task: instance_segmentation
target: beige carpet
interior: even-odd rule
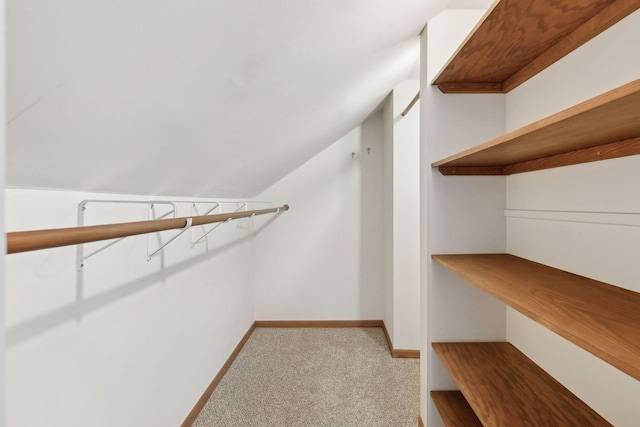
[[[273,427],[325,427],[416,427],[419,413],[419,359],[392,359],[381,328],[257,328],[220,383],[194,423],[194,427]]]

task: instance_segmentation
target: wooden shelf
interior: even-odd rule
[[[544,326],[640,381],[640,294],[635,292],[573,274],[507,254],[476,254],[472,255],[434,255],[433,259],[456,274]]]
[[[612,426],[610,424],[509,343],[500,342],[496,343],[434,343],[433,348],[459,387],[465,398],[483,425],[494,426]]]
[[[598,0],[577,2],[573,0],[533,0],[524,2],[519,0],[501,0],[495,2],[472,32],[465,40],[433,82],[444,93],[506,93],[530,78],[616,23],[640,7],[638,0]]]
[[[432,398],[437,408],[446,427],[482,427],[482,424],[469,405],[460,391],[431,391]]]
[[[639,79],[546,118],[467,150],[434,163],[431,167],[437,167],[443,175],[508,175],[512,174],[632,155],[640,154],[640,79]]]

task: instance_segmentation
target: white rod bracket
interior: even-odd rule
[[[249,222],[249,220],[255,216],[253,213],[252,215],[241,221],[239,221],[236,223],[236,227],[239,227],[244,224]],[[248,203],[246,202],[244,202],[244,211],[248,211]]]
[[[220,225],[220,223],[216,223],[213,227],[197,238],[195,238],[195,228],[192,229],[191,234],[191,248],[195,247],[196,244],[212,231]],[[221,202],[215,202],[215,206],[206,211],[203,215],[204,216],[208,215],[215,210],[219,208],[221,211],[222,207]],[[194,213],[198,216],[200,216],[197,209],[196,202],[192,202],[192,213]],[[202,228],[206,229],[203,225]]]
[[[215,224],[207,231],[195,240],[192,237],[192,243],[191,248],[195,247],[196,244],[207,236],[207,235],[220,226],[227,223],[233,219],[229,218],[223,222],[220,222]],[[246,207],[246,201],[242,206],[233,211],[234,213],[239,211],[244,207]]]
[[[150,261],[153,256],[164,248],[189,229],[191,228],[192,224],[192,218],[187,218],[185,227],[181,229],[178,233],[150,254],[148,253],[147,261]]]
[[[155,204],[171,205],[171,210],[156,219],[161,219],[173,214],[174,218],[176,217],[177,209],[175,202],[169,201],[144,201],[134,200],[130,201],[124,200],[107,200],[92,199],[81,201],[78,205],[78,210],[77,221],[78,227],[84,226],[85,221],[84,214],[87,208],[87,204],[92,203],[123,204],[150,204],[152,209]],[[84,245],[82,244],[77,245],[76,254],[76,270],[81,271],[84,266],[84,261],[102,251],[125,239],[127,237],[122,237],[107,244],[85,256],[84,253]]]
[[[224,214],[222,206],[226,204],[232,205],[236,208],[229,213],[235,213],[244,209],[246,212],[249,208],[249,203],[256,204],[267,204],[273,208],[273,202],[261,201],[254,200],[249,202],[237,200],[213,201],[197,200],[199,201],[188,201],[184,200],[178,201],[143,200],[103,200],[93,199],[81,201],[78,205],[77,216],[77,223],[79,227],[85,226],[85,213],[88,204],[93,203],[118,204],[144,204],[149,205],[148,216],[148,220],[157,219],[163,219],[170,216],[177,218],[177,203],[188,203],[192,204],[192,214],[187,220],[185,227],[178,230],[180,231],[163,245],[158,235],[159,244],[162,245],[156,249],[152,249],[151,238],[151,233],[147,233],[147,260],[150,261],[153,256],[159,252],[166,246],[190,228],[192,229],[192,247],[221,225],[230,222],[234,218],[228,218],[221,222],[215,224],[207,231],[196,239],[194,236],[193,217],[205,216],[214,213],[217,209],[219,214]],[[110,242],[86,255],[84,244],[76,244],[76,270],[81,272],[84,266],[84,261],[125,239],[127,237],[122,237],[110,241]],[[166,205],[170,206],[170,210],[158,216],[155,215],[155,211],[156,205]],[[207,206],[213,204],[213,206],[207,209],[203,216],[198,213],[197,205],[202,205]],[[247,222],[256,215],[252,214],[239,224]],[[203,230],[206,230],[203,225]]]

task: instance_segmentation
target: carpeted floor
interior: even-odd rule
[[[193,427],[325,427],[416,427],[419,413],[419,359],[392,359],[381,328],[257,328],[235,360],[194,423]]]

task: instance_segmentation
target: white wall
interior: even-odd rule
[[[335,320],[382,319],[384,313],[383,290],[383,212],[382,170],[383,166],[382,119],[379,111],[357,128],[264,192],[258,198],[290,204],[291,209],[255,238],[255,319],[260,320]]]
[[[419,80],[407,80],[394,88],[384,111],[384,126],[391,130],[385,133],[385,220],[385,298],[385,323],[395,349],[420,349],[420,150],[419,141],[420,109],[417,103],[406,117],[400,115],[419,90]]]
[[[506,243],[505,220],[502,214],[505,206],[505,177],[477,177],[443,176],[429,165],[433,162],[502,134],[505,129],[505,95],[446,95],[430,84],[440,69],[482,15],[482,11],[445,11],[429,22],[422,38],[423,63],[421,77],[421,146],[422,272],[421,276],[423,323],[421,350],[421,417],[429,427],[442,426],[442,422],[429,396],[430,390],[445,390],[457,388],[431,348],[432,341],[489,341],[504,340],[506,336],[506,311],[504,305],[432,261],[431,254],[504,252]]]
[[[232,223],[213,231],[205,242],[191,249],[189,233],[177,239],[158,256],[146,262],[146,236],[131,237],[85,261],[85,268],[79,274],[75,268],[76,247],[59,248],[7,256],[7,394],[9,425],[29,426],[52,425],[143,425],[172,426],[180,424],[255,319],[381,319],[384,314],[383,277],[383,136],[382,113],[378,112],[363,124],[265,192],[259,199],[291,204],[291,210],[279,215],[258,217],[238,228]],[[6,218],[9,231],[76,226],[77,204],[84,199],[150,200],[148,196],[129,196],[74,192],[8,189]],[[89,205],[86,212],[86,225],[147,219],[147,205]],[[180,217],[191,215],[190,203],[178,203]],[[85,253],[102,245],[88,244]],[[176,232],[164,232],[164,241]]]
[[[0,427],[4,427],[6,418],[5,409],[5,331],[5,320],[4,316],[0,316]],[[6,97],[5,86],[3,83],[0,87],[0,111],[0,189],[4,189],[5,181],[5,171],[6,167],[5,158],[5,149],[6,121],[5,104]],[[5,4],[4,0],[0,0],[0,81],[5,81],[6,46],[5,33]],[[5,212],[4,193],[0,191],[0,247],[6,247],[5,226]],[[6,307],[5,300],[5,261],[3,256],[0,260],[0,307]]]
[[[383,320],[392,343],[394,342],[394,238],[393,230],[394,216],[394,181],[393,183],[394,167],[393,145],[394,139],[394,97],[392,92],[384,103],[382,114],[383,126],[383,206],[384,214],[383,219],[384,241],[383,247],[384,265],[383,271],[384,285],[384,313]]]
[[[233,222],[212,232],[206,242],[191,249],[189,231],[166,248],[163,255],[146,261],[146,236],[130,237],[86,261],[83,271],[78,273],[75,267],[75,246],[10,255],[6,258],[7,388],[7,419],[10,426],[176,426],[182,422],[253,322],[252,249],[246,226],[236,227]],[[146,200],[150,197],[118,196],[84,193],[11,189],[6,191],[6,224],[9,231],[76,226],[76,206],[82,199],[133,198]],[[87,224],[147,219],[147,207],[134,205],[116,207],[89,205],[86,212]],[[179,204],[179,216],[190,216],[190,204]],[[164,238],[176,232],[167,231]]]
[[[637,261],[640,238],[640,194],[637,185],[640,180],[640,156],[624,158],[516,175],[507,178],[507,249],[509,253],[639,292],[640,266]],[[640,77],[640,59],[636,42],[640,37],[640,12],[636,12],[507,95],[507,123],[510,130],[547,116]],[[507,322],[507,338],[516,346],[614,425],[625,427],[637,426],[640,401],[640,382],[625,374],[516,312],[508,309]]]

